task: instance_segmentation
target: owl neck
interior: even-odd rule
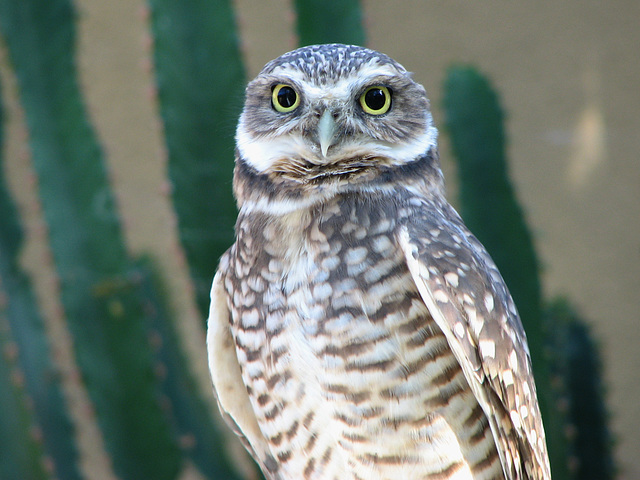
[[[245,213],[255,211],[273,214],[287,214],[297,210],[310,208],[320,203],[328,201],[336,196],[351,192],[370,195],[393,194],[403,189],[414,191],[427,197],[444,194],[444,185],[437,148],[433,147],[427,152],[413,161],[397,165],[386,165],[382,162],[364,164],[358,169],[352,169],[347,173],[324,175],[315,175],[307,179],[293,179],[271,172],[259,172],[250,166],[243,158],[237,155],[234,173],[234,191],[239,209]]]

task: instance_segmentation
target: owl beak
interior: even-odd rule
[[[326,109],[320,119],[318,126],[318,137],[323,157],[326,157],[328,149],[332,145],[337,127],[332,113],[330,109]]]

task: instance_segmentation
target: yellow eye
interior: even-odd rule
[[[300,102],[300,98],[294,88],[289,85],[283,84],[277,84],[272,91],[272,105],[278,112],[287,113],[296,109]]]
[[[361,96],[359,101],[365,113],[372,115],[381,115],[389,111],[391,104],[391,93],[387,87],[381,86],[371,86]]]

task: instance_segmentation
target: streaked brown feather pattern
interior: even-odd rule
[[[547,454],[525,335],[509,292],[490,257],[445,199],[435,135],[425,91],[399,64],[383,54],[355,46],[327,45],[301,48],[269,63],[248,87],[245,107],[239,123],[234,189],[240,210],[235,243],[222,258],[213,286],[208,335],[209,362],[220,409],[270,480],[303,479],[550,479]],[[384,85],[393,95],[391,110],[377,117],[363,113],[358,97],[371,85]],[[299,107],[286,115],[273,108],[270,89],[279,82],[292,86],[301,98]]]

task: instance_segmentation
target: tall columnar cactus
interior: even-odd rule
[[[236,211],[231,191],[231,182],[233,167],[235,122],[242,106],[245,76],[239,49],[234,17],[230,0],[217,0],[202,2],[163,0],[149,0],[151,11],[151,26],[154,42],[154,59],[160,111],[163,123],[168,157],[168,172],[172,187],[172,199],[178,218],[180,239],[184,248],[195,289],[198,306],[203,318],[207,316],[212,275],[222,254],[232,242]]]
[[[532,239],[508,175],[503,124],[503,113],[496,94],[486,79],[471,67],[456,67],[449,70],[446,81],[444,103],[447,129],[451,140],[452,149],[459,166],[461,215],[470,229],[488,249],[506,281],[517,305],[532,346],[532,356],[535,363],[542,362],[542,352],[541,291],[538,269],[538,263]]]
[[[609,480],[615,478],[615,469],[612,450],[613,446],[612,436],[608,426],[608,417],[604,397],[604,390],[600,357],[597,345],[593,340],[588,327],[566,300],[556,299],[548,305],[545,311],[545,318],[548,331],[547,341],[553,375],[561,381],[561,390],[569,423],[569,462],[572,478],[583,480]]]
[[[153,52],[160,113],[163,122],[168,161],[168,174],[172,187],[172,200],[177,215],[180,240],[184,249],[196,295],[197,304],[203,320],[207,318],[211,283],[219,258],[232,242],[236,211],[231,190],[234,150],[234,126],[242,104],[245,76],[238,45],[234,15],[229,0],[218,0],[207,2],[177,2],[169,0],[149,0],[154,48]],[[195,435],[196,445],[192,453],[195,463],[212,478],[234,478],[238,475],[225,459],[224,437],[219,434],[205,405],[194,396],[185,395],[179,370],[173,374],[172,392],[176,401],[176,414],[183,428]]]
[[[517,305],[527,334],[538,391],[538,396],[545,425],[552,469],[555,479],[568,478],[564,432],[565,421],[555,407],[548,362],[544,354],[545,347],[541,306],[542,301],[537,259],[530,234],[508,177],[506,160],[503,115],[497,96],[487,79],[471,67],[458,66],[450,68],[446,77],[444,103],[446,126],[459,169],[461,214],[470,229],[486,247],[503,275]]]
[[[176,442],[158,401],[158,391],[141,301],[129,277],[130,265],[108,182],[101,150],[86,117],[78,86],[74,60],[75,19],[73,9],[68,0],[1,0],[0,5],[0,24],[19,83],[20,92],[29,130],[31,151],[55,265],[59,278],[62,303],[74,341],[76,358],[93,404],[117,473],[123,478],[173,479],[181,464]]]
[[[605,422],[599,370],[594,359],[597,354],[586,329],[576,317],[569,314],[567,309],[555,303],[544,316],[537,259],[532,239],[508,177],[502,112],[496,94],[485,77],[471,67],[452,67],[447,74],[444,103],[447,127],[459,170],[461,211],[466,223],[488,249],[503,275],[518,307],[528,338],[546,432],[554,479],[577,478],[608,478],[605,473],[611,474],[611,459]],[[570,469],[569,452],[589,467],[582,470]],[[569,414],[561,407],[566,395],[573,400]],[[567,439],[566,432],[577,428],[581,434]],[[585,477],[587,471],[601,472],[592,477]]]
[[[71,469],[75,469],[75,453],[69,438],[69,423],[61,404],[60,390],[53,371],[48,365],[50,361],[48,347],[40,318],[33,302],[33,293],[28,279],[20,269],[18,258],[23,236],[15,206],[6,189],[2,158],[4,112],[0,97],[0,409],[0,478],[18,478],[27,480],[47,479],[44,460],[47,451],[56,450],[51,456],[56,458],[58,453],[66,457]],[[43,443],[33,434],[39,427],[47,431]],[[59,434],[52,443],[49,434],[56,435],[59,428]],[[66,478],[79,478],[70,474]]]
[[[226,446],[225,436],[220,430],[220,422],[213,423],[213,413],[202,399],[200,390],[189,374],[186,361],[180,347],[180,342],[174,330],[170,312],[167,307],[160,278],[155,269],[152,260],[144,257],[136,263],[139,291],[143,299],[143,305],[149,322],[147,326],[151,335],[159,340],[155,356],[164,373],[161,389],[171,408],[170,415],[176,431],[184,446],[185,453],[206,478],[231,480],[240,478],[239,472],[246,469],[234,467],[229,457],[230,451]]]
[[[6,313],[0,304],[0,351],[4,357],[0,362],[0,403],[2,410],[0,417],[0,478],[34,480],[46,480],[47,476],[43,460],[44,452],[42,447],[32,435],[34,418],[27,405],[26,394],[16,378],[16,366],[12,360],[14,344],[8,334]]]
[[[361,8],[359,0],[296,0],[294,3],[297,15],[297,32],[300,46],[327,43],[339,43],[359,45],[364,45],[366,41]]]

